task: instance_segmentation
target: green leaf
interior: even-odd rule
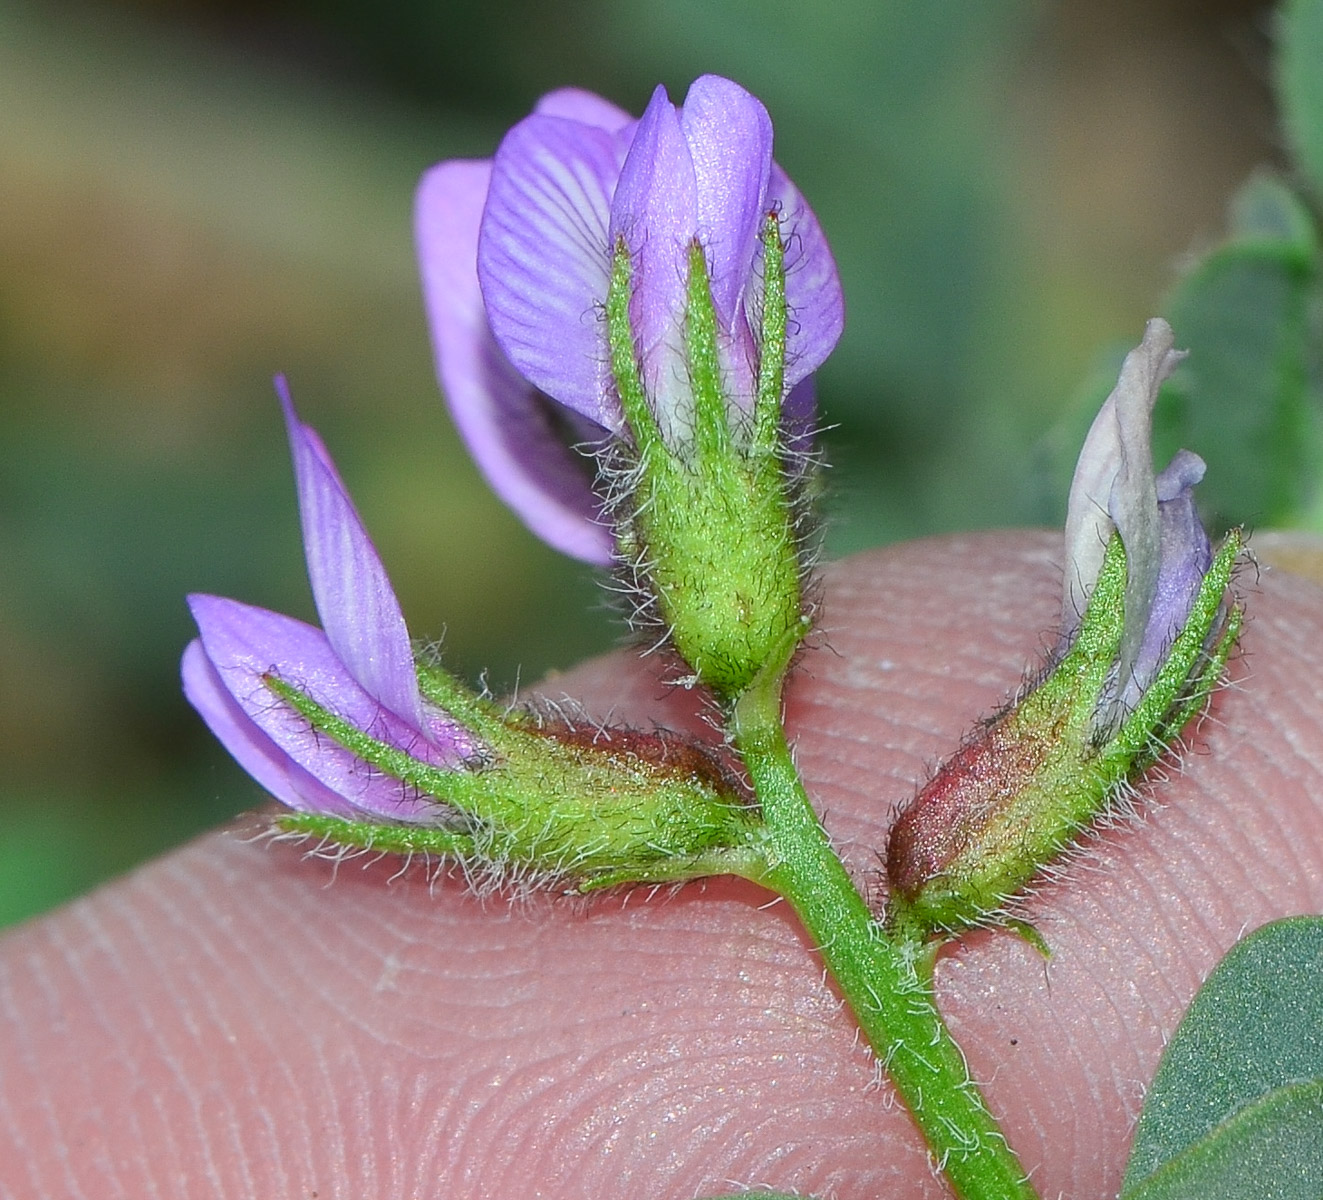
[[[1124,1191],[1122,1200],[1237,1200],[1241,1197],[1253,1200],[1317,1200],[1323,1193],[1323,1081],[1285,1086],[1246,1107],[1222,1125],[1215,1134],[1193,1145],[1134,1188]]]
[[[1277,87],[1286,133],[1296,161],[1319,195],[1323,196],[1323,0],[1290,0],[1282,9],[1279,19],[1278,55],[1276,67]]]
[[[1204,983],[1166,1050],[1140,1116],[1121,1200],[1196,1200],[1276,1197],[1315,1200],[1323,1194],[1323,918],[1297,917],[1267,925],[1237,944]]]
[[[1251,178],[1231,203],[1231,238],[1206,256],[1178,285],[1167,308],[1179,345],[1191,354],[1165,388],[1155,418],[1155,449],[1160,462],[1182,445],[1198,452],[1208,464],[1208,474],[1197,495],[1212,527],[1223,529],[1242,522],[1284,524],[1299,520],[1307,510],[1320,459],[1319,431],[1308,375],[1308,311],[1314,292],[1318,251],[1314,221],[1296,196],[1280,181],[1262,173]]]

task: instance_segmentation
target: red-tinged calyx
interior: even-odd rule
[[[1224,598],[1241,541],[1233,531],[1203,578],[1186,624],[1174,638],[1146,691],[1117,725],[1112,719],[1118,689],[1117,666],[1125,626],[1126,556],[1119,535],[1112,538],[1085,615],[1073,643],[1044,681],[981,730],[936,773],[899,815],[891,832],[886,860],[890,891],[888,922],[923,933],[951,932],[1004,915],[1003,906],[1106,811],[1121,787],[1166,751],[1215,687],[1240,628],[1240,610]]]

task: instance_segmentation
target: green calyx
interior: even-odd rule
[[[747,412],[727,395],[720,351],[722,333],[713,301],[705,255],[697,242],[689,248],[684,348],[691,405],[684,412],[668,414],[665,433],[649,399],[640,370],[629,313],[633,265],[623,241],[616,247],[607,311],[612,368],[623,411],[634,438],[634,456],[622,544],[649,599],[645,609],[667,628],[671,642],[698,679],[728,702],[740,694],[790,634],[798,641],[808,629],[801,593],[801,540],[796,531],[796,493],[803,483],[786,465],[781,435],[786,319],[783,248],[775,215],[769,215],[763,231],[763,291],[756,393]]]
[[[566,882],[584,891],[618,883],[680,880],[738,869],[756,841],[759,820],[705,749],[678,737],[620,729],[580,728],[517,711],[508,711],[474,694],[438,667],[419,665],[419,679],[425,696],[472,730],[487,748],[483,755],[449,768],[431,765],[352,726],[285,681],[268,675],[267,686],[312,726],[372,768],[398,781],[408,793],[435,800],[436,808],[427,821],[410,824],[292,812],[277,819],[282,831],[316,836],[334,845],[457,858],[467,870],[499,882],[518,879]]]
[[[993,722],[943,766],[895,822],[888,849],[888,872],[892,888],[890,923],[922,932],[954,931],[995,918],[1004,904],[1064,851],[1109,808],[1120,789],[1165,752],[1200,709],[1219,680],[1240,631],[1241,609],[1224,598],[1242,541],[1234,530],[1219,550],[1201,584],[1188,617],[1161,666],[1134,709],[1119,720],[1100,718],[1116,685],[1115,663],[1124,628],[1125,554],[1119,536],[1113,535],[1076,641],[1047,678],[1014,707]]]

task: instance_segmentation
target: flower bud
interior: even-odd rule
[[[953,931],[992,917],[1047,864],[1071,846],[1128,782],[1167,750],[1215,687],[1240,630],[1241,610],[1226,594],[1242,540],[1234,530],[1214,556],[1192,507],[1191,489],[1202,475],[1202,462],[1183,450],[1156,479],[1148,458],[1150,409],[1162,381],[1178,361],[1166,322],[1152,321],[1142,345],[1127,358],[1117,388],[1105,403],[1080,455],[1067,523],[1068,559],[1065,586],[1065,629],[1053,665],[1043,682],[980,730],[941,768],[899,815],[890,834],[886,865],[891,889],[890,920],[926,931]]]

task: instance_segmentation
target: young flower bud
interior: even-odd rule
[[[670,735],[571,726],[503,708],[472,693],[436,666],[415,663],[403,615],[375,549],[319,437],[297,419],[282,380],[279,384],[295,466],[310,581],[325,632],[275,613],[209,595],[189,598],[201,635],[185,652],[182,669],[186,695],[242,766],[293,812],[276,821],[285,831],[315,835],[332,844],[457,857],[469,871],[501,878],[560,879],[585,887],[625,881],[679,879],[726,869],[746,853],[758,820],[720,764],[702,748]]]
[[[507,135],[491,164],[446,162],[427,174],[419,191],[416,226],[439,371],[460,431],[498,491],[546,540],[587,560],[620,563],[645,615],[664,626],[697,677],[728,698],[738,693],[786,637],[803,633],[798,498],[806,481],[814,408],[811,375],[838,339],[844,317],[839,278],[816,217],[771,157],[772,126],[763,105],[733,82],[708,75],[696,81],[678,109],[659,87],[639,121],[582,91],[554,92]],[[590,487],[558,433],[558,423],[597,453],[599,478]],[[548,420],[548,397],[559,406],[559,421]]]
[[[1240,629],[1241,611],[1226,595],[1242,539],[1234,530],[1214,556],[1194,510],[1191,491],[1204,472],[1200,459],[1184,450],[1155,478],[1149,451],[1151,411],[1160,385],[1179,360],[1166,322],[1152,320],[1140,347],[1127,356],[1118,384],[1095,420],[1077,466],[1068,509],[1063,634],[1051,670],[1040,685],[974,735],[901,812],[891,832],[886,863],[892,892],[889,919],[928,931],[953,931],[990,917],[1098,818],[1121,787],[1167,750],[1215,687]]]

